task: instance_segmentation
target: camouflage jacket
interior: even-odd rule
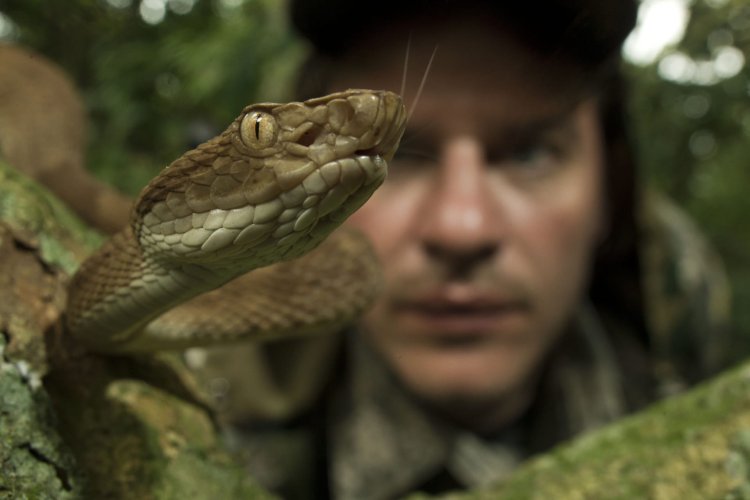
[[[316,339],[294,340],[213,351],[195,350],[186,353],[187,363],[198,375],[226,426],[226,440],[258,481],[287,498],[386,499],[417,491],[436,493],[452,489],[479,487],[503,479],[524,459],[577,434],[597,428],[660,397],[675,393],[725,367],[729,296],[727,280],[719,260],[691,222],[677,208],[663,198],[650,195],[643,200],[641,214],[641,264],[650,346],[635,341],[626,329],[607,321],[588,303],[581,304],[563,341],[547,362],[538,396],[529,411],[518,421],[496,435],[480,437],[442,421],[422,409],[354,330]]]

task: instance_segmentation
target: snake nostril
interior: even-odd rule
[[[314,125],[306,131],[297,139],[297,143],[303,146],[308,147],[313,144],[320,135],[322,131],[322,127],[318,125]]]

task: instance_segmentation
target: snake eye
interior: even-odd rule
[[[262,149],[270,147],[276,142],[278,126],[276,120],[272,115],[265,113],[255,111],[244,116],[241,122],[240,127],[241,138],[245,145],[253,149]]]

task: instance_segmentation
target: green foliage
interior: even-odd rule
[[[144,22],[140,13],[141,2],[93,0],[4,0],[0,9],[16,26],[17,41],[37,50],[63,66],[82,90],[91,116],[89,164],[98,175],[134,195],[153,174],[191,146],[205,139],[219,131],[251,101],[285,99],[289,73],[295,69],[303,53],[301,45],[289,35],[282,2],[271,0],[229,1],[225,0],[169,1],[163,21],[154,25]],[[187,13],[181,14],[178,5],[192,7]]]
[[[739,334],[737,340],[742,346],[735,346],[737,356],[746,356],[750,346],[750,228],[748,221],[750,202],[747,192],[750,181],[750,65],[750,6],[743,0],[712,1],[700,0],[691,5],[692,14],[684,38],[677,46],[667,49],[651,66],[627,68],[634,86],[630,105],[641,166],[649,181],[678,201],[698,223],[723,257],[728,270],[734,296],[733,327]],[[694,83],[701,78],[687,71],[679,82],[665,80],[660,76],[669,57],[680,52],[697,62],[712,60],[721,47],[736,46],[744,55],[745,65],[737,75],[709,84]]]

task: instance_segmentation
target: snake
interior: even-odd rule
[[[376,294],[379,281],[378,262],[364,237],[341,224],[381,186],[405,128],[406,114],[400,95],[387,91],[352,89],[298,102],[253,104],[245,107],[237,118],[221,133],[177,158],[148,183],[134,202],[128,226],[107,241],[83,263],[70,281],[65,321],[67,332],[79,343],[92,351],[118,352],[178,349],[252,339],[266,339],[337,328],[355,318]]]

